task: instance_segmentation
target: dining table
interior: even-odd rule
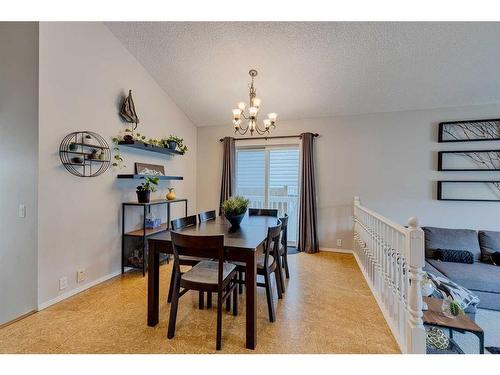
[[[270,216],[251,216],[247,214],[239,226],[232,226],[224,217],[220,216],[215,219],[176,231],[184,234],[204,236],[209,235],[224,235],[225,260],[242,262],[246,264],[245,279],[246,317],[246,348],[255,350],[257,343],[257,331],[256,327],[257,313],[256,293],[257,269],[256,265],[258,255],[262,253],[263,244],[266,239],[268,227],[276,225],[278,218]],[[148,326],[156,326],[159,321],[159,305],[160,253],[173,254],[172,249],[170,231],[165,231],[149,236],[148,241],[148,285],[147,320]]]

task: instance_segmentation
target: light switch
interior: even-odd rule
[[[18,210],[18,217],[21,218],[25,218],[26,216],[26,206],[24,204],[20,204]]]

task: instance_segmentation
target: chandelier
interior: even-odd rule
[[[232,110],[235,133],[243,135],[250,131],[251,136],[255,131],[260,135],[268,133],[270,128],[275,128],[276,126],[277,113],[269,113],[268,118],[263,120],[263,128],[257,123],[257,118],[261,102],[261,100],[256,97],[256,90],[254,86],[254,79],[258,73],[256,69],[252,69],[248,72],[251,78],[251,82],[249,85],[249,102],[248,111],[245,113],[246,105],[244,102],[239,102],[237,105],[238,108]],[[246,125],[242,125],[242,118],[248,121]]]

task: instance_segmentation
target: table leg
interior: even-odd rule
[[[477,335],[479,339],[479,352],[480,354],[484,354],[484,332],[480,333],[477,333]]]
[[[256,323],[257,308],[256,301],[256,252],[251,252],[245,260],[246,264],[245,282],[246,290],[246,349],[255,349],[257,340]]]
[[[159,318],[159,253],[154,243],[150,247],[148,257],[148,322],[148,326],[154,326],[158,324]]]

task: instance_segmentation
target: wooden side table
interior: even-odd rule
[[[456,348],[459,353],[464,354],[462,350],[453,339],[453,330],[462,333],[469,332],[477,336],[479,340],[479,350],[480,354],[484,354],[484,331],[473,321],[469,317],[463,313],[454,318],[449,318],[443,314],[442,309],[443,300],[430,297],[423,297],[428,306],[428,310],[423,311],[423,320],[426,325],[448,329],[450,342],[452,347]]]

